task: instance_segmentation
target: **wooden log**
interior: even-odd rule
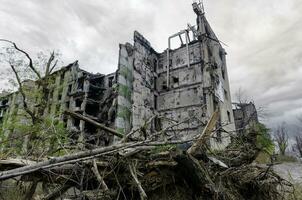
[[[135,142],[121,143],[105,147],[102,147],[91,150],[83,151],[63,156],[59,157],[55,157],[45,161],[39,162],[35,164],[1,172],[0,173],[0,180],[4,180],[22,175],[29,174],[41,170],[48,169],[64,165],[78,162],[86,160],[90,160],[105,154],[113,153],[122,150],[130,148],[140,148],[146,146],[160,146],[170,144],[176,144],[188,142],[188,140],[162,141],[164,142],[153,142],[146,140],[147,141]]]
[[[215,111],[212,115],[210,119],[207,124],[203,130],[203,131],[195,142],[187,151],[188,154],[194,155],[197,151],[205,142],[208,137],[212,134],[212,130],[213,130],[216,124],[219,117],[219,112],[217,111]]]
[[[108,127],[103,124],[100,123],[90,118],[74,112],[69,110],[65,110],[65,112],[64,113],[78,119],[82,120],[95,126],[98,128],[102,129],[109,132],[110,133],[120,138],[123,138],[124,136],[124,135],[113,129]]]
[[[46,161],[41,162],[31,165],[18,168],[2,172],[0,172],[0,180],[3,180],[11,178],[22,175],[31,173],[39,170],[51,168],[55,166],[59,166],[60,164],[65,163],[69,161],[74,161],[74,160],[78,161],[83,158],[97,155],[115,150],[132,147],[139,145],[141,143],[124,143],[122,144],[112,145],[107,147],[97,148],[92,150],[84,151],[68,155],[53,158]]]

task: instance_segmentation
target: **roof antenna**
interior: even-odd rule
[[[193,0],[193,4],[192,4],[194,12],[198,15],[203,15],[204,13],[204,7],[203,0]]]

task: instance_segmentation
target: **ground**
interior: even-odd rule
[[[285,163],[279,164],[274,166],[274,170],[282,177],[287,180],[294,183],[294,184],[298,183],[302,183],[302,163],[300,162],[294,162],[292,163]]]

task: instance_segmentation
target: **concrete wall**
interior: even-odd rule
[[[132,127],[132,110],[133,82],[133,70],[134,54],[134,50],[132,45],[128,44],[120,44],[119,55],[119,61],[117,75],[118,92],[117,103],[117,116],[116,120],[115,125],[118,131],[122,133],[125,133],[130,131]]]
[[[176,138],[188,139],[193,137],[200,133],[210,117],[215,110],[219,110],[221,116],[217,127],[221,127],[228,132],[235,131],[234,120],[231,103],[230,91],[225,56],[226,54],[204,16],[199,21],[199,27],[198,29],[201,33],[198,38],[190,42],[187,49],[185,44],[176,49],[169,49],[169,72],[167,75],[167,51],[160,53],[155,52],[148,41],[141,35],[137,32],[134,33],[134,45],[127,44],[120,46],[119,71],[118,79],[119,87],[126,89],[128,92],[125,97],[125,91],[119,90],[118,107],[119,112],[128,113],[128,115],[118,116],[116,126],[126,132],[139,127],[152,116],[157,115],[161,116],[160,123],[162,128],[166,128],[173,124],[172,120],[179,122],[192,118],[189,122],[183,123],[166,132]],[[222,148],[230,142],[228,133],[218,132],[215,139],[211,141],[212,146],[218,148]],[[130,75],[125,76],[124,70]],[[153,131],[153,125],[148,129]],[[166,84],[169,79],[169,85]]]
[[[132,99],[133,103],[132,112],[133,118],[132,125],[134,129],[140,127],[146,121],[152,117],[155,113],[155,106],[154,102],[155,90],[154,91],[155,80],[154,80],[156,76],[154,72],[156,68],[158,60],[156,52],[152,48],[147,40],[141,35],[138,32],[134,32],[134,47],[133,78],[134,76],[133,85],[133,94]]]
[[[174,137],[186,139],[191,138],[201,131],[204,123],[205,107],[203,85],[203,71],[201,47],[199,42],[195,41],[189,45],[190,67],[187,64],[187,58],[186,47],[184,46],[174,50],[170,50],[170,67],[169,78],[170,88],[166,88],[167,80],[167,72],[166,68],[167,64],[167,51],[163,52],[160,56],[159,64],[157,72],[158,72],[158,77],[156,82],[159,95],[158,97],[157,104],[159,114],[168,119],[172,119],[180,122],[189,118],[196,117],[196,119],[192,119],[189,123],[183,123],[173,129],[179,133]],[[164,129],[172,124],[172,123],[167,120],[161,120]],[[174,135],[173,131],[169,130],[169,134]]]
[[[155,90],[155,79],[157,75],[154,70],[158,63],[158,55],[152,48],[149,43],[142,35],[135,31],[134,34],[134,45],[126,44],[120,46],[118,76],[117,78],[119,90],[118,97],[118,112],[116,122],[116,126],[120,132],[128,132],[132,129],[136,129],[155,114],[155,107],[154,96],[156,95]]]
[[[229,83],[227,70],[226,63],[226,52],[222,47],[215,34],[211,28],[205,17],[203,15],[201,26],[205,26],[202,28],[205,32],[206,37],[202,37],[202,44],[204,53],[205,73],[205,87],[211,89],[207,91],[208,111],[208,115],[215,110],[219,108],[220,114],[220,122],[219,126],[223,127],[226,132],[218,132],[216,135],[217,139],[211,139],[211,145],[215,148],[222,148],[227,145],[230,141],[229,133],[230,134],[234,133],[235,127],[234,121],[234,117],[232,111],[232,105],[231,100]]]

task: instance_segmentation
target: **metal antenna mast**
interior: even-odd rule
[[[204,5],[203,0],[193,0],[193,8],[195,13],[198,14],[204,14]]]

